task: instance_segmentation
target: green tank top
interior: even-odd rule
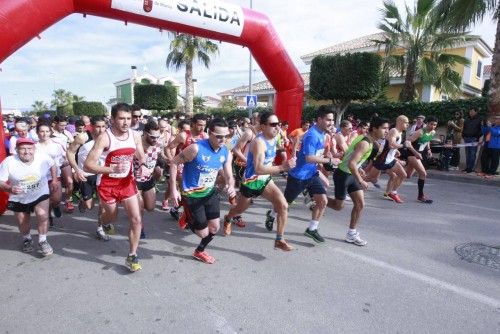
[[[369,149],[365,152],[361,158],[357,163],[357,165],[358,169],[370,156],[372,152],[373,147],[373,143],[366,137],[361,135],[357,136],[349,146],[338,168],[344,172],[350,174],[351,174],[351,172],[348,166],[348,162],[357,144],[363,140],[366,140],[369,144]]]
[[[422,129],[422,133],[420,137],[417,140],[417,147],[416,147],[418,151],[423,151],[428,143],[431,142],[434,136],[434,133],[428,132],[427,133],[425,129],[426,128]]]

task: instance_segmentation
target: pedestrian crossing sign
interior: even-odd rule
[[[246,104],[248,108],[255,108],[257,105],[257,96],[255,95],[246,95]]]

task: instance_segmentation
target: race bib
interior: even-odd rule
[[[215,183],[218,174],[218,170],[214,170],[207,173],[200,174],[200,182],[199,186],[202,186],[208,188],[213,187]]]
[[[123,178],[127,177],[130,172],[131,164],[131,162],[129,161],[124,161],[123,164],[126,165],[126,171],[122,173],[111,173],[110,172],[109,177],[114,178]],[[111,166],[109,167],[113,168],[118,165],[113,163],[109,165]]]
[[[40,185],[41,178],[35,175],[29,175],[25,177],[24,178],[24,179],[19,181],[18,186],[19,186],[23,189],[23,193],[36,192],[40,189],[41,183]]]

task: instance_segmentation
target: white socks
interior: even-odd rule
[[[39,243],[45,242],[47,238],[47,237],[46,233],[44,236],[44,234],[40,234],[39,237]]]
[[[313,220],[311,220],[309,224],[308,230],[309,229],[311,231],[317,230],[319,225],[319,221]]]

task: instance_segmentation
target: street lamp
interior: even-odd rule
[[[252,80],[252,56],[250,48],[249,51],[249,94],[250,96],[253,95]],[[249,119],[251,119],[252,113],[252,108],[248,108],[248,115]],[[253,7],[253,5],[252,0],[250,0],[250,9],[254,8]]]

